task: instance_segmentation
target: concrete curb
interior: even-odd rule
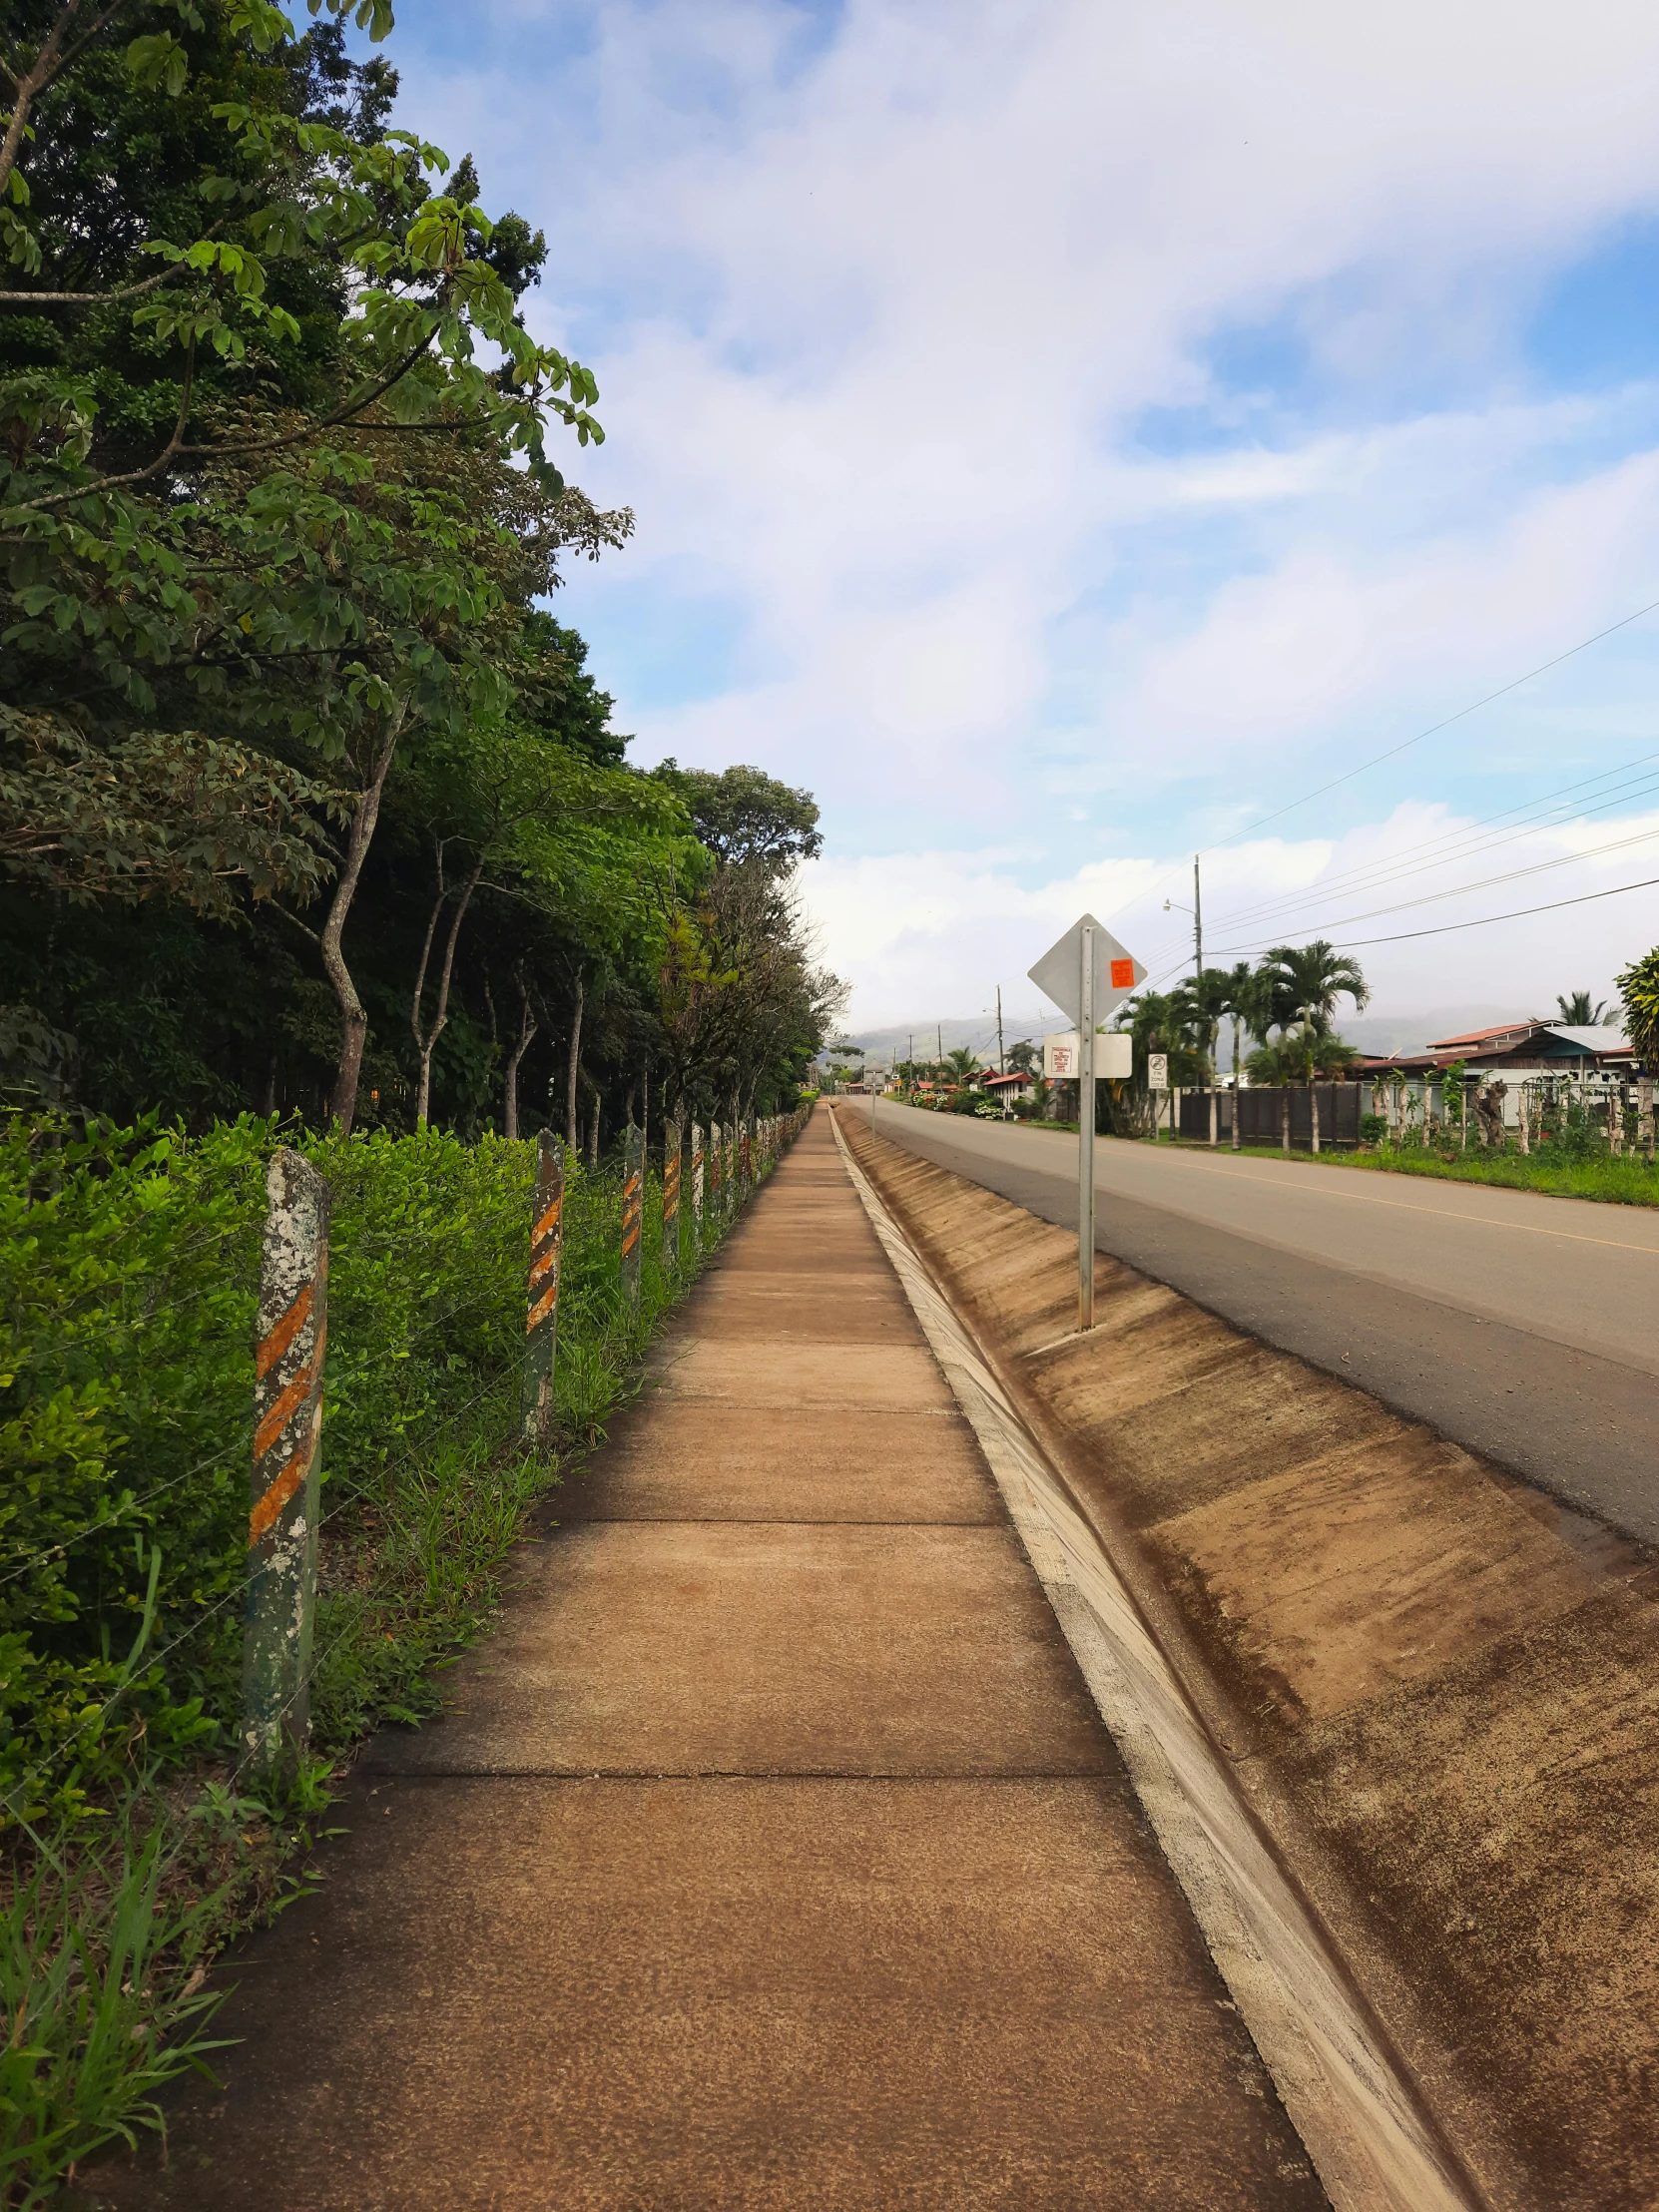
[[[1306,1901],[1266,1839],[1190,1699],[1102,1543],[855,1160],[836,1124],[841,1159],[945,1376],[974,1430],[1036,1572],[1182,1890],[1338,2212],[1474,2212],[1486,2202],[1439,2131]]]

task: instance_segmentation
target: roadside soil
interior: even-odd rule
[[[1635,2212],[1659,2202],[1659,1578],[1654,1554],[1114,1261],[1097,1258],[1095,1332],[1075,1334],[1075,1237],[878,1136],[849,1113],[840,1126],[859,1161],[1074,1490],[1446,2131],[1503,2212]]]
[[[356,1772],[321,1888],[228,1959],[222,2089],[202,2086],[172,2106],[170,2157],[108,2162],[76,2193],[79,2206],[234,2212],[1317,2212],[1327,2199],[1166,1865],[988,1471],[819,1116],[761,1193],[663,1345],[651,1387],[560,1504],[563,1524],[526,1549],[498,1631],[459,1667],[451,1708],[424,1730],[381,1733]]]

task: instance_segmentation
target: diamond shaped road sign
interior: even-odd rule
[[[1084,926],[1092,925],[1094,932],[1094,1014],[1098,1025],[1145,979],[1146,969],[1090,914],[1083,915],[1028,971],[1029,978],[1064,1012],[1075,1027],[1081,1020],[1081,939]]]

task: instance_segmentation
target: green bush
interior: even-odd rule
[[[72,1814],[133,1766],[212,1749],[233,1717],[240,1685],[257,1274],[270,1152],[292,1140],[332,1185],[323,1468],[324,1582],[330,1586],[330,1554],[408,1550],[438,1463],[448,1507],[467,1493],[488,1523],[485,1476],[514,1426],[535,1148],[490,1137],[470,1147],[442,1131],[315,1138],[249,1117],[194,1139],[156,1125],[88,1134],[16,1113],[0,1121],[0,1796],[13,1818]],[[620,1177],[569,1163],[555,1404],[567,1436],[596,1437],[675,1285],[660,1272],[660,1183],[649,1177],[640,1310],[629,1312],[617,1286]],[[437,1606],[415,1639],[428,1652],[471,1623]],[[542,1475],[532,1466],[508,1483],[519,1511]],[[319,1653],[344,1629],[319,1617]],[[362,1719],[374,1702],[355,1691],[342,1701]],[[406,1661],[393,1652],[373,1672],[382,1678]],[[382,1681],[385,1710],[409,1700]]]
[[[301,1892],[335,1753],[380,1720],[419,1721],[440,1698],[439,1671],[489,1616],[501,1563],[554,1470],[517,1442],[517,1417],[534,1147],[490,1139],[468,1148],[445,1134],[314,1139],[250,1119],[190,1141],[155,1127],[89,1137],[17,1118],[0,1126],[0,1541],[7,1549],[3,1763],[11,1847],[0,1982],[10,2033],[0,2066],[0,2203],[43,2204],[71,2164],[163,2124],[157,2091],[215,2050],[206,1966],[229,1936]],[[322,1543],[311,1694],[311,1754],[250,1798],[224,1751],[238,1688],[248,1498],[255,1280],[269,1152],[288,1135],[332,1183]],[[555,1400],[565,1442],[589,1442],[637,1382],[639,1354],[697,1266],[663,1270],[660,1179],[648,1175],[638,1307],[619,1292],[621,1175],[568,1168]]]

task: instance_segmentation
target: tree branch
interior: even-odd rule
[[[179,413],[168,445],[156,459],[142,468],[21,504],[18,512],[39,512],[85,497],[92,497],[121,485],[148,480],[161,472],[178,456],[191,401],[194,377],[195,338],[188,343]]]
[[[28,292],[0,289],[0,306],[11,304],[52,305],[111,304],[149,293],[180,275],[186,273],[186,264],[180,263],[167,266],[156,275],[140,281],[103,292],[80,292],[50,291]],[[224,227],[223,219],[201,235],[205,240],[217,237]]]
[[[4,193],[16,164],[33,102],[127,4],[127,0],[113,0],[74,44],[66,44],[75,18],[80,13],[81,0],[64,0],[57,18],[32,66],[22,75],[13,77],[17,95],[0,148],[0,195]]]
[[[320,933],[276,900],[270,900],[272,910],[300,930],[314,943],[320,943]]]
[[[184,420],[183,412],[166,450],[144,468],[113,476],[17,505],[17,513],[40,512],[128,484],[148,480],[163,470],[171,460],[186,456],[229,458],[283,449],[317,437],[322,432],[350,421],[352,415],[371,404],[407,373],[437,334],[434,329],[379,386],[344,411],[283,437],[235,446],[184,445],[182,439]],[[193,338],[188,352],[184,400],[188,408],[195,342]]]
[[[379,385],[338,413],[284,437],[237,445],[187,446],[180,449],[187,454],[224,458],[281,449],[304,441],[329,428],[341,426],[392,388],[430,347],[437,333],[435,327]]]

